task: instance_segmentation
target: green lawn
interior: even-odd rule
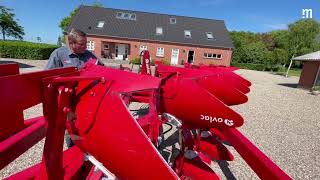
[[[289,74],[288,72],[288,76],[295,76],[300,77],[300,76],[302,69],[298,69],[294,68],[295,69],[290,69]],[[286,75],[286,71],[284,72],[276,72],[276,74],[281,75]]]

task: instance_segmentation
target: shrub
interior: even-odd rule
[[[53,45],[40,43],[36,43],[20,41],[0,41],[0,57],[7,58],[27,59],[44,60],[48,59],[50,56],[50,54],[59,46]]]
[[[131,62],[133,64],[141,65],[139,64],[141,64],[141,60],[140,57],[136,57],[132,59]]]
[[[131,60],[132,65],[133,64],[140,65],[141,64],[141,60],[140,57],[135,57],[135,58]],[[150,65],[153,66],[155,65],[155,61],[152,57],[151,60]]]
[[[240,63],[232,62],[232,66],[238,67],[243,69],[247,69],[260,71],[264,71],[266,68],[267,67],[263,64],[259,64],[247,63]]]
[[[170,61],[166,59],[162,59],[164,60],[161,60],[162,64],[169,65],[170,65]]]

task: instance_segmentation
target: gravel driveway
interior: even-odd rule
[[[320,179],[320,96],[311,95],[308,91],[296,88],[298,77],[293,77],[285,78],[285,77],[268,73],[248,70],[238,70],[237,72],[252,82],[251,92],[248,94],[249,100],[247,104],[232,107],[244,117],[245,123],[240,129],[247,137],[269,157],[294,179]],[[235,160],[231,162],[222,161],[212,165],[213,169],[220,175],[221,179],[258,179],[254,173],[232,147],[229,148],[235,156]],[[43,140],[16,160],[0,172],[0,179],[42,160],[41,159]],[[45,65],[47,61],[36,61],[14,60],[17,62],[28,64],[34,67],[22,68],[20,72],[25,72],[41,70]],[[41,104],[25,111],[25,118],[37,116],[42,114]]]

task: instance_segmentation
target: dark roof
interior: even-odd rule
[[[81,5],[77,13],[72,20],[67,30],[69,33],[72,28],[76,28],[81,30],[90,35],[106,36],[134,39],[157,41],[166,42],[188,44],[214,47],[229,48],[233,48],[233,45],[223,20],[215,20],[181,16],[134,11],[98,7],[86,6]],[[136,13],[136,20],[129,20],[116,18],[117,12],[132,13]],[[192,38],[184,38],[184,30],[190,30],[191,32]],[[163,27],[163,35],[156,35],[156,27]],[[208,40],[205,32],[212,32],[215,40]],[[105,21],[103,28],[97,28],[98,21]],[[170,18],[176,18],[176,24],[170,24]]]

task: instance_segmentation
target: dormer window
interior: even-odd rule
[[[170,18],[170,24],[176,24],[176,18]]]
[[[117,12],[116,17],[118,19],[134,20],[136,20],[136,14],[134,13],[121,12]]]
[[[212,32],[207,32],[206,35],[208,40],[210,40],[214,39]]]
[[[123,14],[122,12],[117,12],[116,17],[118,18],[122,18]]]
[[[132,20],[136,20],[136,14],[131,14],[130,20],[131,19]]]
[[[125,13],[123,16],[123,18],[128,19],[130,15],[129,13]]]
[[[189,30],[185,30],[184,33],[185,38],[191,38],[191,31]]]
[[[99,28],[103,28],[105,22],[103,21],[98,21],[98,23],[96,27]]]
[[[157,27],[156,30],[156,34],[158,35],[162,35],[163,34],[163,30],[162,27]]]

